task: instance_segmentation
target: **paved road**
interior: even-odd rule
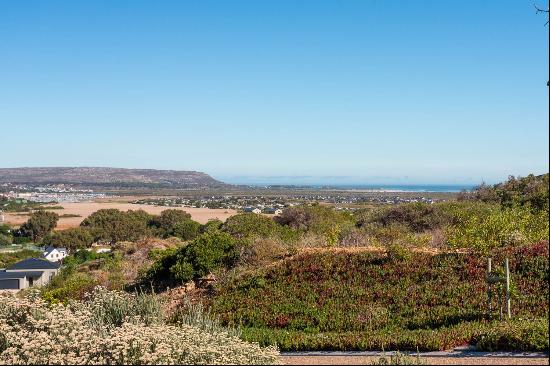
[[[547,353],[493,352],[477,352],[467,348],[465,349],[457,349],[452,351],[432,352],[420,352],[419,354],[428,364],[455,365],[549,365],[549,357]],[[324,352],[282,352],[282,358],[284,363],[290,365],[320,365],[324,364],[335,365],[345,365],[370,364],[374,361],[383,356],[382,352],[373,351],[361,352]],[[394,352],[385,352],[387,356]]]

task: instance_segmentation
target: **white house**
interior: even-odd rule
[[[43,257],[49,261],[52,262],[57,262],[63,259],[64,258],[68,255],[66,248],[55,248],[50,246],[45,249],[43,253]]]
[[[251,212],[256,214],[260,214],[262,212],[259,208],[249,207],[245,207],[244,210],[244,212]]]
[[[34,286],[41,286],[47,284],[56,275],[59,270],[59,264],[38,258],[28,258],[12,265],[5,269],[0,271],[0,290],[5,290],[16,291]]]

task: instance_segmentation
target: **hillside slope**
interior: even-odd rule
[[[485,277],[486,259],[473,254],[445,253],[433,254],[416,252],[404,257],[371,251],[325,251],[304,253],[237,278],[230,285],[219,289],[211,302],[211,310],[226,323],[241,325],[246,339],[266,344],[276,343],[283,350],[417,350],[443,350],[470,343],[486,349],[519,350],[545,350],[548,342],[536,343],[532,339],[548,339],[547,315],[548,311],[548,241],[536,244],[500,250],[493,258],[495,272],[501,272],[504,258],[510,258],[512,281],[512,311],[514,320],[506,324],[486,320],[487,302]],[[492,300],[493,309],[498,309],[496,296]]]
[[[220,187],[226,185],[203,172],[189,171],[143,169],[131,169],[100,167],[52,167],[26,168],[0,168],[0,183],[50,184],[66,184],[82,186],[118,187],[150,187],[183,188]]]

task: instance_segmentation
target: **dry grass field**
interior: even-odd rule
[[[192,219],[200,223],[205,223],[211,219],[219,219],[224,221],[229,217],[238,213],[234,210],[226,209],[189,208],[132,204],[123,198],[118,198],[117,201],[107,201],[64,203],[55,204],[55,206],[62,206],[64,209],[56,209],[52,211],[60,215],[75,215],[75,217],[60,217],[56,230],[61,230],[73,227],[79,226],[82,221],[92,213],[101,209],[107,209],[114,208],[123,211],[141,209],[151,214],[157,214],[166,209],[173,208],[183,210],[191,214]],[[28,219],[27,215],[20,213],[5,213],[5,221],[12,225],[19,225],[23,223]]]

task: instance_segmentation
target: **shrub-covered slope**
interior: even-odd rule
[[[477,255],[450,253],[433,255],[419,252],[409,254],[356,251],[326,251],[301,254],[280,263],[240,277],[228,287],[224,287],[212,301],[211,307],[226,323],[243,324],[245,337],[265,343],[277,342],[283,349],[370,349],[443,349],[466,343],[475,343],[494,327],[486,319],[487,300],[485,279],[486,259]],[[498,251],[493,263],[501,263],[505,257],[510,258],[513,284],[513,296],[512,301],[514,318],[545,318],[548,313],[548,242]],[[539,349],[530,340],[514,349]],[[508,348],[505,341],[501,341],[500,348]],[[548,339],[548,326],[543,333]],[[508,333],[515,327],[505,328]],[[493,307],[497,306],[495,295]]]

